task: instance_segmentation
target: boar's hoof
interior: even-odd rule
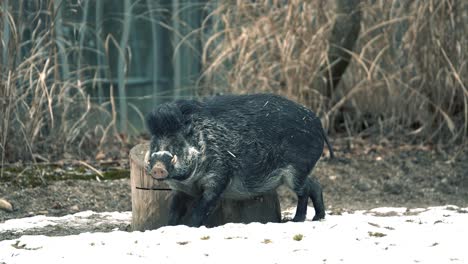
[[[312,221],[317,221],[325,218],[325,214],[324,212],[322,213],[317,214],[313,217]]]
[[[304,222],[306,218],[306,215],[301,215],[303,216],[296,216],[291,220],[294,222]]]

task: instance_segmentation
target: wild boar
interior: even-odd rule
[[[169,215],[169,225],[179,224],[181,218],[186,212],[187,199],[198,199],[190,217],[190,225],[198,227],[203,224],[207,217],[213,210],[221,198],[244,199],[275,191],[278,186],[286,185],[297,194],[298,200],[296,211],[293,221],[305,221],[308,198],[312,200],[315,211],[314,221],[325,217],[322,189],[319,183],[308,176],[321,156],[326,141],[332,158],[333,152],[322,127],[320,119],[310,110],[281,96],[269,94],[255,94],[253,95],[229,95],[213,97],[204,101],[184,100],[163,104],[155,108],[147,117],[147,125],[152,136],[150,148],[145,157],[147,174],[157,180],[166,181],[173,191]]]

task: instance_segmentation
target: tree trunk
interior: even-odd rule
[[[329,64],[326,67],[325,76],[327,80],[327,91],[326,95],[331,98],[345,71],[351,60],[351,53],[359,35],[361,18],[360,0],[336,0],[336,18],[332,28],[329,40],[328,61]]]
[[[155,229],[167,225],[168,219],[169,205],[171,194],[169,186],[163,182],[154,181],[150,176],[147,176],[144,167],[144,156],[150,146],[147,144],[141,144],[134,147],[130,152],[131,181],[132,197],[132,229],[141,231]],[[244,223],[257,222],[264,223],[281,221],[281,213],[279,201],[276,192],[271,193],[245,200],[235,200],[223,199],[206,222],[206,226],[210,227],[217,226],[232,222],[235,223]],[[191,209],[182,220],[182,224],[187,224]],[[194,207],[189,205],[189,208]]]

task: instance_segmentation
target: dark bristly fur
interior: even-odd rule
[[[152,134],[151,153],[147,169],[151,176],[155,162],[164,163],[168,175],[165,179],[174,191],[170,213],[170,224],[177,224],[186,211],[184,204],[195,196],[198,202],[191,216],[191,225],[196,226],[202,225],[220,198],[243,199],[273,191],[280,185],[285,184],[298,195],[298,204],[294,221],[303,221],[306,215],[308,198],[312,200],[316,212],[314,220],[324,219],[325,211],[320,183],[307,177],[323,153],[324,141],[328,144],[332,156],[333,152],[326,138],[319,118],[309,109],[280,96],[268,94],[256,94],[254,95],[231,95],[214,97],[202,102],[190,100],[177,101],[159,106],[148,117],[148,126]],[[177,156],[177,161],[173,164],[162,158],[168,154]]]
[[[146,122],[151,134],[158,137],[163,136],[170,134],[175,133],[182,128],[183,124],[183,115],[180,109],[177,105],[173,104],[164,104],[159,107],[154,109],[148,116]]]

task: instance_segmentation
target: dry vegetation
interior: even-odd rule
[[[362,18],[361,29],[357,45],[352,53],[352,63],[345,73],[344,80],[331,94],[324,88],[322,65],[327,65],[328,37],[336,15],[330,1],[317,0],[305,1],[291,1],[286,5],[281,1],[227,1],[216,8],[211,19],[219,32],[207,37],[203,58],[206,68],[204,79],[217,84],[206,89],[202,93],[245,93],[273,91],[295,99],[318,111],[332,132],[341,132],[350,137],[367,137],[371,136],[414,143],[445,145],[459,144],[465,149],[468,124],[468,38],[468,4],[461,0],[423,1],[361,1]]]
[[[100,106],[92,103],[85,89],[92,85],[94,80],[86,80],[83,73],[94,70],[88,65],[71,63],[69,60],[79,61],[84,48],[79,41],[63,38],[63,30],[81,26],[62,24],[60,7],[53,1],[19,1],[12,4],[18,12],[12,12],[5,0],[0,7],[1,14],[0,29],[1,34],[0,109],[1,114],[0,123],[1,140],[0,145],[0,164],[20,161],[27,162],[40,162],[68,158],[84,157],[95,154],[111,137],[114,124],[112,116]]]
[[[353,60],[344,77],[344,81],[329,95],[323,81],[323,65],[327,65],[328,37],[336,15],[330,1],[319,0],[299,1],[260,0],[256,1],[223,1],[219,4],[210,3],[206,6],[212,11],[202,25],[203,54],[204,72],[198,94],[270,92],[280,93],[303,103],[318,112],[332,132],[344,133],[346,137],[376,137],[415,143],[466,146],[468,123],[468,4],[462,0],[420,1],[361,1],[362,16],[361,29],[357,45],[352,53]],[[102,39],[100,51],[83,47],[80,36],[76,40],[64,39],[61,15],[55,1],[27,1],[42,6],[37,14],[26,11],[10,13],[6,7],[8,1],[2,1],[0,23],[1,40],[0,47],[0,154],[1,164],[20,161],[40,161],[61,158],[66,154],[76,157],[94,155],[116,137],[121,140],[115,127],[115,111],[107,112],[102,106],[91,102],[85,88],[95,85],[96,77],[88,78],[90,72],[97,72],[89,65],[70,63],[69,58],[79,62],[84,48],[86,52],[105,53],[110,42],[116,41],[111,38]],[[78,23],[67,27],[82,30],[83,25]],[[18,6],[26,1],[13,1]]]

